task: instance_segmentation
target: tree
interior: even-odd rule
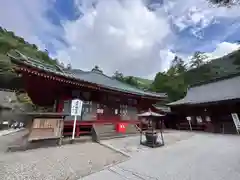
[[[113,78],[118,79],[116,80],[124,81],[124,78],[123,73],[122,73],[118,71],[116,71],[113,76]]]
[[[139,84],[137,80],[132,76],[128,76],[124,77],[123,73],[122,73],[118,71],[116,71],[112,77],[117,80],[132,86],[139,88]]]
[[[187,72],[186,66],[183,60],[177,56],[175,56],[171,63],[171,65],[168,71],[166,72],[158,72],[153,82],[151,89],[152,90],[156,92],[166,92],[170,101],[174,101],[184,97],[185,93],[186,93],[187,85],[185,81],[185,76],[186,70]]]
[[[135,80],[133,76],[129,76],[124,78],[124,82],[132,86],[134,86],[138,88],[139,84],[138,84],[137,80]]]
[[[196,51],[191,59],[190,64],[191,69],[192,68],[197,68],[201,66],[205,63],[204,60],[207,59],[207,55],[204,54],[204,53],[197,51],[197,53]]]
[[[186,70],[186,64],[184,62],[180,57],[176,56],[175,56],[171,63],[170,69],[169,69],[167,73],[170,74],[174,75],[178,75],[185,72]]]
[[[7,73],[12,73],[12,70],[10,60],[8,59],[9,58],[3,55],[0,55],[0,68],[1,66],[0,71],[0,75],[9,74]]]
[[[32,44],[33,49],[38,50],[38,47],[34,44]]]
[[[238,66],[238,69],[240,69],[240,49],[237,51],[236,51],[235,55],[234,64]]]

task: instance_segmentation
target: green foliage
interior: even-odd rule
[[[210,62],[206,62],[205,60],[207,57],[201,52],[196,52],[191,60],[189,64],[185,64],[183,60],[177,56],[173,59],[170,67],[167,72],[160,72],[156,74],[154,81],[149,80],[131,76],[125,76],[120,72],[116,71],[113,76],[113,78],[138,88],[146,90],[151,90],[157,92],[166,92],[169,97],[169,101],[174,101],[184,97],[186,93],[189,86],[193,84],[229,74],[237,72],[240,70],[240,50],[239,50],[228,55]],[[0,27],[0,88],[7,88],[22,89],[22,84],[21,80],[16,75],[13,70],[13,66],[10,60],[6,55],[9,51],[16,50],[42,63],[57,67],[65,66],[61,65],[57,59],[51,59],[49,56],[47,51],[40,51],[36,45],[28,43],[22,38],[15,35],[14,32],[8,31]],[[19,101],[27,104],[31,103],[31,101],[26,94],[19,94]],[[102,72],[97,65],[93,70],[98,72]],[[71,69],[71,65],[67,65],[67,69]]]
[[[16,93],[17,98],[18,102],[26,104],[31,104],[32,106],[32,102],[30,98],[27,93]]]
[[[27,42],[21,37],[16,36],[13,31],[7,31],[7,30],[0,27],[0,88],[9,88],[14,89],[19,88],[20,84],[21,84],[13,70],[13,65],[12,65],[10,60],[7,55],[7,53],[13,50],[17,50],[30,57],[42,62],[43,63],[49,64],[55,66],[57,65],[57,61],[50,58],[47,51],[42,51],[38,50],[37,46],[33,44],[31,44]]]
[[[116,71],[113,77],[123,82],[141,89],[149,90],[160,93],[163,92],[167,93],[170,101],[175,101],[184,97],[186,93],[189,86],[196,83],[206,81],[237,72],[240,70],[240,50],[223,57],[209,62],[206,61],[207,56],[201,52],[195,52],[191,60],[188,64],[185,64],[183,60],[177,56],[172,60],[170,68],[165,72],[161,72],[157,73],[153,82],[144,80],[143,83],[139,83],[141,78],[131,77],[133,76],[126,77],[120,72]]]
[[[208,57],[203,53],[198,51],[196,52],[195,52],[190,62],[190,67],[193,68],[197,68],[203,65],[204,64],[204,60]]]
[[[124,81],[124,77],[123,74],[117,71],[116,71],[113,76],[113,78],[114,78],[120,81]]]
[[[168,75],[169,73],[174,76],[175,76],[182,73],[186,71],[186,65],[182,59],[180,57],[176,56],[175,56],[172,62],[169,70],[168,71]]]
[[[180,58],[176,57],[173,60],[171,66],[167,72],[158,72],[151,86],[151,91],[162,92],[168,93],[169,101],[175,101],[184,97],[187,91],[187,88],[191,85],[200,82],[209,81],[207,80],[213,79],[230,74],[234,73],[240,70],[240,51],[237,51],[231,54],[224,57],[214,60],[210,62],[203,62],[206,57],[203,53],[197,52],[194,54],[192,59],[189,64],[185,64]],[[185,68],[188,66],[190,69]],[[235,61],[235,66],[234,64]]]
[[[240,50],[236,51],[234,58],[234,64],[238,66],[237,68],[240,69]]]
[[[187,87],[187,85],[185,81],[185,72],[187,71],[186,66],[186,65],[182,59],[176,56],[173,60],[169,69],[167,72],[158,72],[152,84],[151,89],[152,91],[159,92],[164,92],[168,93],[169,99],[171,101],[173,101],[181,98],[184,97]]]
[[[149,90],[151,85],[153,82],[153,80],[151,80],[143,78],[137,77],[132,77],[137,83],[138,84],[138,88],[145,90]]]
[[[121,73],[117,71],[116,71],[113,76],[113,78],[114,78],[122,82],[138,88],[139,88],[139,84],[137,80],[134,78],[136,77],[130,76],[123,77],[125,76]]]
[[[137,82],[133,76],[129,76],[124,78],[124,82],[130,85],[134,86],[138,88],[139,86],[138,82]]]

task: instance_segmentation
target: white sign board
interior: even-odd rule
[[[83,102],[82,101],[78,99],[74,99],[73,101],[72,99],[71,108],[71,115],[74,116],[80,116],[82,111],[82,106]]]
[[[201,116],[197,116],[196,119],[198,123],[202,123],[202,117]]]
[[[82,101],[78,99],[74,99],[73,101],[72,99],[71,108],[71,115],[74,116],[74,123],[72,135],[72,140],[73,140],[75,136],[75,132],[76,126],[77,116],[81,116],[83,102]]]
[[[236,129],[239,134],[240,127],[240,123],[239,118],[237,113],[233,113],[231,114],[236,128]]]
[[[188,116],[185,118],[189,121],[191,121],[191,117],[189,116]]]
[[[193,119],[189,116],[186,117],[186,118],[189,124],[190,130],[192,131],[191,119]]]

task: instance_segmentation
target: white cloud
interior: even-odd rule
[[[52,24],[46,16],[46,12],[53,7],[53,0],[8,0],[1,3],[0,10],[0,25],[10,30],[23,37],[31,43],[35,43],[42,49],[46,48],[46,41],[51,42],[55,48],[58,58],[66,63],[70,63],[76,68],[87,70],[91,69],[94,65],[98,65],[107,73],[112,74],[116,69],[127,75],[133,75],[151,77],[160,70],[166,70],[169,66],[170,62],[175,54],[168,49],[173,49],[175,40],[180,38],[171,31],[171,23],[175,24],[180,30],[184,30],[185,28],[192,27],[192,33],[199,38],[203,38],[201,30],[213,23],[219,23],[216,19],[221,18],[237,19],[240,15],[240,6],[235,6],[231,8],[220,8],[210,7],[206,0],[188,0],[184,1],[178,0],[172,0],[164,1],[165,5],[162,7],[155,3],[153,7],[155,11],[151,11],[143,4],[149,0],[76,0],[76,5],[81,12],[85,15],[73,21],[61,21],[64,28],[64,34],[61,28]],[[236,46],[230,43],[224,42],[218,45],[215,51],[211,53],[211,56],[219,56],[233,50]],[[232,34],[239,26],[239,22],[230,26],[227,35],[223,35],[222,37]],[[60,37],[68,43],[68,47],[58,41],[55,37]],[[96,8],[92,8],[92,3],[98,2]],[[219,42],[217,38],[212,45],[214,46]],[[177,52],[178,55],[182,52]]]
[[[146,76],[145,76],[147,79],[154,80],[155,76],[156,76],[156,72],[163,71],[167,71],[169,68],[171,64],[171,62],[174,58],[176,54],[171,51],[168,49],[162,49],[162,51],[161,49],[159,53],[160,59],[161,59],[160,64],[157,71],[154,71]]]
[[[22,1],[16,0],[8,0],[6,1],[1,1],[0,8],[0,26],[9,30],[13,31],[16,35],[24,37],[28,41],[35,44],[42,49],[45,49],[45,45],[39,37],[40,34],[44,34],[53,33],[58,34],[58,29],[48,21],[45,15],[46,11],[51,7],[53,0],[20,0]]]
[[[115,71],[118,70],[127,75],[147,75],[153,72],[159,71],[161,63],[159,54],[160,46],[164,44],[164,40],[171,32],[165,15],[157,16],[144,5],[141,0],[122,1],[114,0],[101,0],[97,5],[95,9],[91,8],[85,9],[85,15],[75,21],[64,22],[65,38],[70,47],[58,51],[58,58],[64,60],[69,59],[74,67],[86,69],[91,69],[94,65],[98,65],[107,73],[111,74]]]
[[[190,26],[192,27],[192,34],[199,38],[202,38],[201,30],[213,23],[217,23],[216,19],[220,17],[229,18],[235,18],[239,16],[239,7],[234,7],[230,9],[223,7],[218,8],[210,6],[206,0],[188,0],[184,2],[173,0],[166,1],[165,7],[154,4],[155,12],[150,11],[141,0],[125,0],[121,1],[115,0],[100,0],[95,9],[90,5],[98,0],[85,1],[81,0],[82,5],[77,7],[84,13],[83,18],[80,18],[75,21],[64,22],[65,33],[65,38],[70,46],[59,50],[57,56],[60,59],[71,62],[73,66],[89,70],[96,64],[100,66],[106,73],[112,73],[117,70],[129,75],[150,76],[160,70],[167,70],[174,54],[168,49],[169,45],[169,41],[173,40],[171,43],[174,43],[174,39],[175,34],[171,32],[169,17],[180,31]]]
[[[218,23],[218,19],[225,18],[236,18],[240,17],[240,6],[233,6],[230,8],[224,6],[220,7],[215,6],[209,3],[209,1],[205,0],[185,0],[184,3],[182,1],[178,0],[179,1],[173,0],[169,0],[165,6],[166,11],[168,11],[173,22],[179,29],[180,31],[191,26],[191,27],[195,27],[192,30],[192,34],[199,38],[202,38],[202,35],[200,31],[211,24],[216,23]]]
[[[209,53],[204,53],[210,58],[208,59],[213,59],[221,57],[230,53],[234,51],[239,49],[240,47],[240,45],[236,43],[222,42],[220,43],[219,43],[214,51]]]
[[[169,68],[171,64],[172,59],[173,60],[176,55],[176,54],[172,52],[168,49],[164,49],[160,51],[160,55],[161,59],[164,59],[164,61],[163,61],[161,70],[163,71],[167,71]]]

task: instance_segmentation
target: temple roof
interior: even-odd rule
[[[17,55],[9,54],[8,55],[14,63],[23,64],[42,70],[46,72],[50,72],[56,75],[60,76],[64,76],[65,78],[77,80],[79,81],[91,83],[97,85],[113,90],[123,92],[130,93],[143,96],[151,96],[157,98],[165,98],[167,97],[166,93],[157,93],[144,91],[124,83],[106,75],[101,72],[103,71],[96,71],[98,70],[94,69],[91,71],[84,71],[77,69],[67,70],[57,66],[49,65],[45,65],[45,64],[38,61],[30,58],[24,55],[17,51]]]
[[[159,117],[166,116],[155,112],[153,112],[150,108],[149,110],[140,114],[137,115],[140,117]]]
[[[145,112],[137,115],[140,117],[161,117],[166,115],[158,114],[160,113],[150,112]]]
[[[189,88],[185,97],[184,98],[174,102],[168,104],[169,106],[186,105],[200,104],[207,103],[223,101],[230,100],[240,99],[240,73],[232,75],[223,78],[219,78],[211,81],[204,84],[203,83],[193,86]]]
[[[123,91],[132,92],[130,93],[135,93],[143,95],[147,95],[159,97],[166,97],[166,94],[164,93],[159,93],[147,92],[136,88],[127,84],[121,82],[100,72],[92,71],[85,72],[83,71],[76,72],[72,71],[72,74],[79,79],[82,80],[93,83],[106,86],[107,87],[111,87],[111,88]]]

